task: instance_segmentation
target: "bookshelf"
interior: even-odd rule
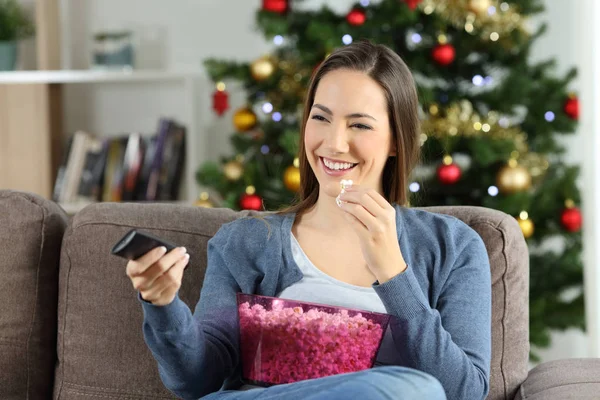
[[[195,181],[195,170],[208,156],[206,136],[199,128],[205,95],[201,95],[202,87],[209,87],[201,69],[131,70],[127,71],[83,70],[70,70],[71,46],[68,0],[34,0],[36,31],[36,57],[38,70],[28,71],[0,72],[0,188],[29,191],[51,199],[58,169],[63,159],[68,136],[78,130],[88,131],[101,138],[129,132],[153,134],[160,117],[172,118],[187,128],[185,163],[181,185],[180,198],[189,203],[197,198],[200,191]],[[63,204],[65,208],[76,210],[82,208],[80,204]],[[166,91],[167,95],[161,102],[151,102],[152,98],[160,98]]]
[[[0,158],[0,187],[30,191],[50,199],[59,164],[63,157],[65,137],[69,132],[65,132],[64,92],[72,85],[117,86],[121,92],[129,86],[150,88],[167,85],[179,93],[182,118],[179,122],[187,127],[185,165],[182,180],[181,200],[191,203],[200,193],[195,181],[195,170],[205,158],[208,145],[205,136],[199,131],[200,97],[205,81],[202,70],[142,70],[120,71],[86,70],[51,70],[47,71],[17,71],[0,73],[0,141],[5,142]],[[64,208],[78,209],[81,205],[62,204]],[[100,137],[106,132],[96,132]],[[156,115],[156,122],[161,115]]]
[[[83,83],[138,82],[183,81],[191,79],[199,79],[203,76],[200,70],[195,71],[189,70],[143,70],[121,71],[83,70],[57,70],[55,71],[22,71],[0,72],[0,84],[64,84]]]

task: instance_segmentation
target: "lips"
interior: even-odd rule
[[[324,160],[323,161],[323,157],[319,157],[319,163],[326,175],[338,177],[347,175],[359,164],[351,163],[346,163],[349,164],[353,164],[350,168],[338,170],[327,167]],[[329,164],[329,160],[328,158],[328,162]]]
[[[353,168],[358,163],[354,163],[340,160],[335,160],[323,157],[321,157],[322,162],[324,163],[327,168],[334,170],[347,170]]]

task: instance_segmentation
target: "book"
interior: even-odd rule
[[[101,196],[101,192],[108,148],[108,140],[93,139],[89,141],[77,193],[77,201],[90,202],[99,201]]]
[[[149,201],[154,201],[158,199],[158,186],[163,160],[164,150],[166,141],[172,126],[172,121],[163,117],[159,122],[159,127],[157,137],[156,146],[148,179],[148,183],[146,192],[145,199]]]
[[[59,202],[67,203],[76,201],[77,193],[78,188],[85,161],[85,157],[87,152],[88,147],[93,139],[92,135],[84,131],[78,131],[74,133],[66,167],[64,173],[62,185],[59,197]]]
[[[146,201],[146,193],[148,188],[148,184],[156,148],[156,136],[144,136],[142,140],[144,151],[144,155],[137,181],[134,197],[135,201]]]
[[[62,157],[62,161],[58,169],[52,196],[52,200],[57,203],[61,201],[60,199],[64,183],[64,179],[68,162],[69,157],[72,146],[73,140],[73,134],[67,140],[64,153]]]
[[[133,133],[129,135],[125,152],[123,168],[123,184],[122,201],[132,201],[135,199],[136,191],[136,187],[140,173],[143,161],[143,145],[144,143],[140,133]]]
[[[159,180],[158,199],[166,201],[173,201],[178,199],[182,175],[185,161],[186,131],[185,127],[174,123],[171,128],[168,135],[164,150],[163,163]]]
[[[127,139],[127,137],[116,137],[111,140],[108,147],[107,161],[104,172],[104,179],[102,201],[109,202],[118,202],[122,201],[122,192],[123,170],[124,156]]]

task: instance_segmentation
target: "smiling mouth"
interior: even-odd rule
[[[355,167],[358,163],[339,162],[335,162],[326,158],[322,157],[320,157],[321,161],[326,168],[333,171],[339,171],[341,172],[350,170]]]

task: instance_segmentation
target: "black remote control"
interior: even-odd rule
[[[134,260],[139,258],[151,250],[157,247],[164,246],[168,252],[172,250],[178,246],[148,233],[133,229],[123,236],[114,246],[111,251],[112,254],[129,260]]]

